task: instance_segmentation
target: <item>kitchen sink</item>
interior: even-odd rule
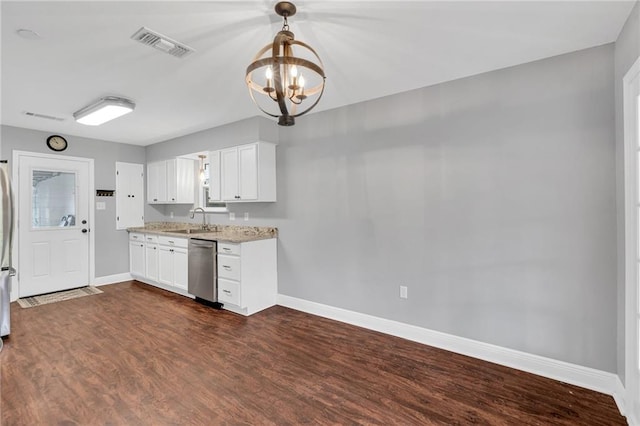
[[[181,230],[176,230],[168,231],[172,233],[189,234],[195,234],[210,233],[215,232],[214,230],[198,229],[185,229]]]

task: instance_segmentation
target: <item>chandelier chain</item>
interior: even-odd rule
[[[283,18],[284,18],[284,22],[283,24],[282,31],[289,31],[289,26],[287,18],[287,17],[286,13]]]

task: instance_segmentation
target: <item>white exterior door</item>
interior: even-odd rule
[[[19,247],[19,298],[89,285],[90,229],[89,218],[90,189],[89,184],[90,159],[70,159],[60,156],[39,156],[19,155],[19,218],[18,225]]]
[[[639,424],[640,420],[640,268],[640,57],[623,79],[624,103],[625,176],[625,283],[625,331],[626,335],[625,344],[625,358],[626,414],[629,424]]]

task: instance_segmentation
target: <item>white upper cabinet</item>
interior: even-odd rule
[[[116,229],[125,229],[131,227],[144,226],[144,188],[143,165],[130,163],[116,162],[116,189],[115,193],[116,201]]]
[[[219,151],[220,158],[221,186],[221,195],[222,201],[229,202],[276,202],[276,179],[275,144],[263,142],[257,142],[226,149]]]
[[[190,204],[195,202],[195,160],[184,158],[177,158],[168,160],[150,163],[147,166],[147,201],[151,204]]]
[[[166,161],[161,161],[159,162],[149,163],[147,166],[147,199],[148,203],[164,203],[167,199],[167,172]]]
[[[221,174],[220,151],[213,151],[208,154],[209,162],[209,189],[208,196],[210,202],[222,202],[221,189]]]

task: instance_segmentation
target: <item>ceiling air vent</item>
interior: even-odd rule
[[[132,39],[144,44],[155,48],[178,58],[182,58],[194,52],[194,49],[182,43],[180,43],[161,34],[151,30],[145,27],[141,27],[136,33],[131,36]]]
[[[24,114],[31,117],[40,118],[58,121],[64,121],[64,118],[57,117],[48,115],[31,112],[26,111],[28,112],[24,112]]]

